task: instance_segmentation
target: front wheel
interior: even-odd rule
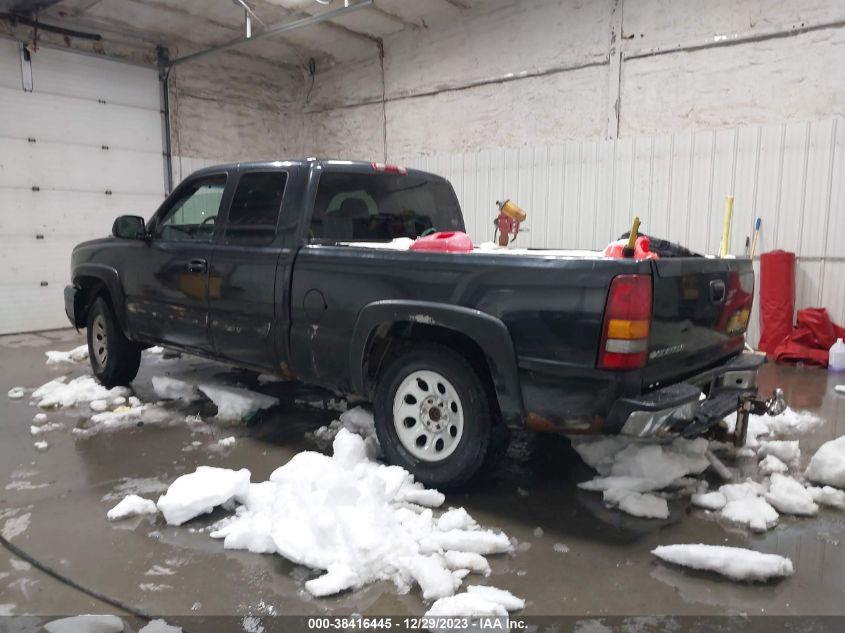
[[[141,355],[141,346],[127,339],[120,328],[111,305],[101,296],[94,301],[89,311],[87,325],[87,337],[90,363],[95,376],[100,383],[109,388],[120,385],[128,385],[136,376],[140,365]]]
[[[406,469],[419,481],[428,486],[454,488],[467,483],[483,464],[490,444],[493,421],[489,399],[479,376],[465,359],[444,347],[433,344],[410,348],[393,360],[379,377],[374,400],[374,413],[377,435],[383,451],[389,461]]]

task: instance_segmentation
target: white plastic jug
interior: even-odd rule
[[[845,371],[845,343],[842,338],[838,338],[829,351],[829,362],[828,367],[830,371]]]

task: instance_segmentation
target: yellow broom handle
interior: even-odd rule
[[[722,238],[720,250],[720,257],[723,258],[727,255],[730,233],[733,204],[733,196],[727,196],[725,202],[725,211]]]

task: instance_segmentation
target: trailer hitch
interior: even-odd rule
[[[753,396],[740,396],[737,411],[737,422],[733,437],[733,442],[736,447],[741,447],[745,445],[747,434],[749,418],[750,414],[775,416],[781,414],[787,407],[782,389],[778,388],[773,390],[772,397],[766,401]]]

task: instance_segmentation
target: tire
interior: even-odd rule
[[[94,302],[89,310],[87,322],[87,338],[91,368],[98,381],[107,388],[129,385],[139,371],[142,347],[126,338],[120,328],[112,307],[104,297],[100,296]]]
[[[494,419],[489,399],[479,376],[465,359],[444,347],[433,344],[410,347],[398,355],[384,370],[378,380],[374,400],[374,416],[377,435],[383,452],[388,461],[407,470],[419,481],[427,486],[442,488],[457,488],[466,484],[481,468],[490,447]]]

